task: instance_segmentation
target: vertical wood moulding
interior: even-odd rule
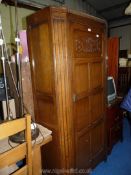
[[[107,83],[106,85],[107,79],[107,59],[103,59],[106,58],[107,58],[107,39],[106,41],[107,35],[107,29],[108,27],[106,25],[107,25],[106,23],[103,27],[103,32],[102,37],[103,37],[102,41],[103,41],[102,45],[103,45],[102,49],[103,61],[103,67],[104,65],[103,72],[104,70],[103,75],[105,75],[103,79],[104,79],[104,83],[105,81],[103,92],[104,90],[104,109],[103,111],[106,115],[107,110],[106,112],[107,100],[107,96],[106,98],[107,90]],[[104,147],[105,145],[106,155],[107,153],[107,134],[106,136],[107,130],[107,117],[104,117],[105,123],[104,127],[106,128],[104,128],[105,132],[105,137],[104,135],[105,139],[105,143]]]
[[[70,121],[72,117],[72,109],[71,88],[71,82],[69,72],[70,72],[69,67],[69,60],[67,52],[67,24],[66,13],[64,16],[63,13],[61,18],[59,13],[59,17],[53,17],[52,22],[52,28],[53,44],[53,48],[54,66],[55,76],[54,74],[55,81],[56,101],[56,106],[58,119],[59,131],[59,139],[60,143],[61,157],[62,167],[67,169],[71,167],[72,162],[71,158],[72,158],[73,151],[72,146],[73,142],[72,137],[72,131],[71,133],[72,127],[72,122]]]

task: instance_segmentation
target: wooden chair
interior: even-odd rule
[[[21,144],[20,144],[14,148],[11,149],[1,154],[0,155],[0,168],[2,168],[6,166],[11,165],[25,158],[26,158],[26,163],[23,167],[19,169],[11,175],[32,175],[32,152],[31,135],[31,117],[30,115],[26,115],[25,117],[17,119],[10,121],[5,122],[1,124],[0,125],[0,140],[8,137],[17,133],[25,130],[25,142]]]

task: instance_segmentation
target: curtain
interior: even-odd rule
[[[117,86],[118,80],[118,67],[119,61],[118,63],[119,59],[118,61],[119,57],[119,38],[117,37],[112,37],[108,39],[108,76],[113,76],[114,79]]]

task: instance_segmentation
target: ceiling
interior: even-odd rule
[[[129,16],[124,14],[125,9],[129,4],[131,1],[129,0],[86,0],[98,13],[100,15],[106,19],[106,20],[110,22],[110,21],[119,20],[127,18],[130,18],[131,16]]]
[[[131,15],[129,16],[124,14],[125,9],[131,1],[129,0],[76,0],[79,1],[85,1],[96,10],[99,15],[104,18],[109,22],[116,20],[127,19],[127,18],[131,19]],[[20,4],[26,4],[28,6],[33,6],[33,2],[35,5],[35,7],[42,8],[40,7],[45,6],[44,2],[46,2],[43,0],[18,0],[16,1]],[[65,0],[51,0],[54,1],[56,4],[56,2],[64,6]],[[9,4],[13,3],[13,5],[15,0],[4,0],[1,2],[5,2]]]

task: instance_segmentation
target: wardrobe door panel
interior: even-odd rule
[[[39,122],[43,125],[47,125],[54,128],[57,126],[57,118],[55,114],[55,108],[54,103],[50,100],[48,100],[38,99],[37,104],[38,115],[37,120]]]
[[[104,128],[104,122],[102,121],[100,122],[96,125],[95,125],[91,131],[91,143],[92,147],[91,148],[92,158],[97,157],[104,149],[104,144],[105,136],[104,131],[105,133]]]
[[[76,162],[77,168],[87,168],[89,164],[90,160],[91,151],[90,142],[90,133],[84,133],[83,135],[79,136],[78,137],[77,143],[77,147]]]
[[[103,104],[104,106],[103,102],[104,96],[103,97],[103,92],[101,91],[97,93],[91,95],[90,98],[91,112],[91,123],[95,123],[100,120],[103,116],[104,115],[103,112]]]
[[[102,69],[103,65],[101,62],[93,62],[95,63],[90,63],[90,89],[93,90],[94,89],[103,87],[103,67]]]
[[[49,34],[49,28],[48,23],[43,23],[43,24],[33,27],[32,28],[30,31],[29,36],[31,44],[31,46],[30,48],[32,52],[31,62],[31,66],[33,73],[33,79],[35,86],[35,90],[40,93],[45,93],[52,94],[53,90],[53,76],[52,71],[53,73],[53,67],[51,57],[51,46]],[[45,43],[47,44],[42,44]],[[40,42],[37,42],[38,41]]]
[[[76,123],[76,127],[77,131],[83,130],[82,129],[90,126],[90,113],[89,102],[89,98],[83,98],[85,99],[78,100],[75,104],[75,114],[74,118],[75,117],[74,119]]]
[[[82,64],[75,64],[74,73],[74,85],[75,93],[79,95],[79,94],[89,91],[89,73],[88,64],[84,64],[84,63]]]

